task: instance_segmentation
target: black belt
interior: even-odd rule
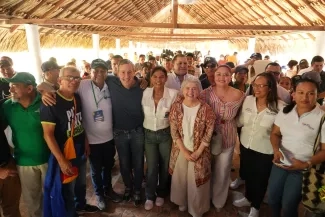
[[[161,129],[156,131],[154,131],[144,128],[145,131],[152,133],[156,133],[165,132],[170,133],[170,127],[166,127],[168,128]]]
[[[142,126],[138,126],[140,127],[137,127],[133,129],[129,130],[116,129],[112,130],[117,133],[129,133],[136,132],[144,128]]]

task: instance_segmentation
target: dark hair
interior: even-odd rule
[[[264,72],[262,73],[257,75],[252,83],[254,83],[257,78],[259,77],[263,77],[267,80],[267,84],[270,90],[267,96],[267,105],[268,109],[272,111],[277,113],[279,111],[278,106],[278,98],[277,87],[277,83],[275,78],[272,74]]]
[[[296,60],[290,60],[287,65],[288,65],[291,70],[294,66],[298,65],[298,62]]]
[[[267,64],[265,68],[265,71],[268,67],[269,66],[276,66],[281,68],[281,67],[278,63],[274,62],[271,62]]]
[[[186,53],[186,57],[190,57],[194,58],[194,54],[192,53]]]
[[[305,83],[308,82],[314,84],[315,88],[316,86],[317,91],[319,90],[319,86],[317,82],[313,80],[308,78],[304,78],[300,75],[297,75],[293,77],[292,76],[292,80],[293,92],[297,92],[296,91],[297,86],[301,83]],[[292,102],[283,108],[283,113],[286,114],[287,114],[292,111],[293,108],[295,107],[296,103],[297,102],[293,101]]]
[[[226,65],[230,67],[231,68],[235,68],[235,64],[232,62],[226,62]]]
[[[154,57],[155,56],[149,55],[148,60],[156,60],[156,58]]]
[[[167,78],[167,71],[164,67],[160,66],[156,66],[158,67],[153,68],[152,73],[151,71],[150,77],[152,77],[154,73],[158,71],[162,71]]]
[[[144,57],[146,56],[144,54],[140,54],[139,57],[139,58]]]
[[[1,59],[3,59],[7,60],[10,64],[12,67],[13,63],[13,60],[8,56],[2,56]]]
[[[185,55],[181,54],[177,54],[173,57],[172,62],[173,64],[177,59],[179,57],[183,57],[181,58],[186,57]]]
[[[115,55],[111,58],[114,59],[118,59],[122,60],[123,58],[123,57],[119,55]]]
[[[315,63],[316,62],[324,62],[324,58],[320,56],[314,56],[312,59],[311,64]]]

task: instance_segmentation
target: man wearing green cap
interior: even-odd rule
[[[14,151],[14,157],[17,164],[18,173],[21,181],[22,191],[22,195],[30,217],[42,217],[43,199],[43,185],[47,169],[47,163],[49,156],[49,151],[45,141],[43,138],[43,131],[40,119],[40,109],[41,99],[39,94],[36,90],[36,84],[34,76],[32,74],[25,72],[17,73],[11,78],[7,78],[6,81],[9,82],[10,91],[12,98],[4,102],[1,108],[2,116],[6,124],[10,126],[12,130],[12,140],[15,146]]]

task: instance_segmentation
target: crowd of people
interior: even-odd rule
[[[83,62],[82,70],[78,70],[74,60],[60,67],[54,57],[43,63],[42,68],[44,81],[37,85],[33,74],[25,72],[15,72],[11,57],[1,56],[0,65],[2,77],[0,81],[1,101],[0,117],[2,129],[0,133],[0,206],[4,217],[20,217],[19,204],[21,194],[27,208],[29,217],[75,217],[82,212],[95,212],[106,209],[108,200],[117,203],[132,200],[137,207],[142,205],[141,191],[143,179],[146,180],[144,209],[150,210],[155,206],[162,207],[167,196],[178,206],[180,211],[187,212],[194,217],[200,217],[210,209],[211,203],[218,212],[222,211],[229,195],[229,187],[235,189],[245,183],[245,197],[233,201],[235,207],[250,206],[249,217],[258,217],[261,205],[267,193],[272,217],[298,217],[298,207],[302,199],[302,172],[325,160],[325,126],[318,127],[325,112],[322,105],[325,93],[324,59],[320,56],[313,57],[309,68],[306,60],[300,61],[299,71],[291,78],[281,71],[281,66],[256,52],[243,64],[238,66],[237,53],[219,61],[208,54],[201,65],[195,54],[180,52],[173,56],[163,55],[159,58],[140,54],[137,64],[119,55],[109,54],[109,60],[95,59],[91,63]],[[120,171],[125,187],[124,195],[120,195],[113,190],[111,173],[114,165],[116,151],[118,156]],[[86,203],[86,177],[88,160],[90,165],[92,182],[97,200],[96,207]],[[230,176],[235,145],[239,138],[240,144],[240,166],[239,177],[231,183]],[[12,132],[13,153],[11,152],[4,130],[9,126]],[[321,128],[321,148],[313,155],[314,142],[318,133]],[[296,61],[289,64],[293,72]],[[144,171],[144,160],[148,166]]]

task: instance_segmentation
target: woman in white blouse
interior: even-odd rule
[[[147,177],[146,195],[145,210],[152,210],[154,199],[157,206],[162,206],[164,203],[164,198],[168,193],[168,171],[172,140],[170,132],[169,116],[170,108],[178,93],[177,90],[166,88],[165,84],[167,80],[167,70],[163,67],[155,67],[151,74],[151,83],[153,87],[145,90],[143,94],[142,103],[144,114],[144,121],[143,125],[145,129],[145,152],[148,172]],[[156,185],[159,179],[159,186]]]
[[[243,104],[238,121],[238,126],[242,127],[240,137],[241,147],[240,145],[241,157],[241,169],[246,181],[245,189],[246,189],[244,198],[234,201],[234,206],[240,207],[247,206],[251,206],[249,217],[258,217],[260,207],[267,189],[268,181],[272,167],[273,151],[270,141],[270,135],[273,124],[278,111],[282,109],[285,103],[279,100],[278,101],[277,88],[277,83],[274,77],[271,73],[260,73],[255,79],[252,84],[254,94],[251,96],[247,96]]]
[[[310,168],[313,165],[317,165],[325,160],[325,123],[321,129],[321,134],[320,138],[321,146],[320,150],[313,156],[313,147],[320,125],[320,121],[324,113],[320,108],[316,101],[318,92],[318,84],[313,80],[304,78],[300,78],[294,86],[293,98],[296,104],[290,104],[277,114],[271,134],[271,143],[273,147],[274,153],[273,165],[269,181],[268,203],[271,208],[272,213],[272,217],[277,217],[281,216],[281,208],[283,216],[288,217],[298,217],[298,207],[300,203],[302,195],[302,170]]]

